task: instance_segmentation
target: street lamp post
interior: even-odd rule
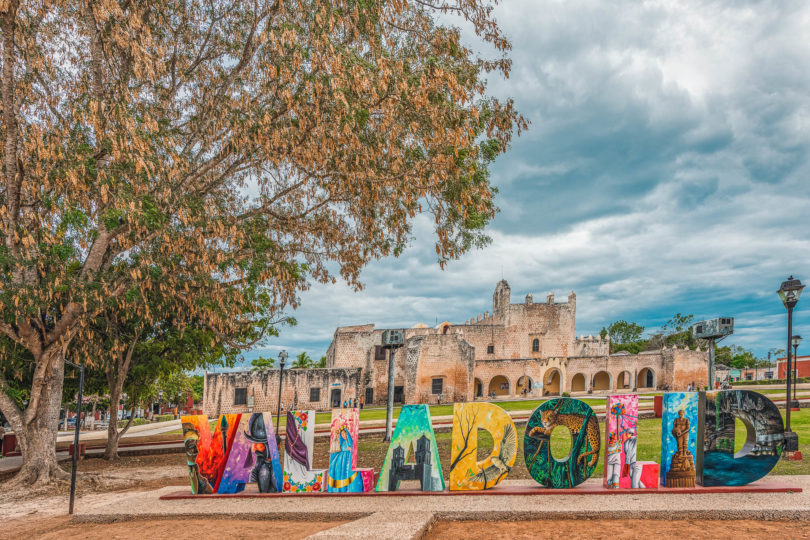
[[[791,414],[791,379],[792,375],[791,370],[792,324],[792,319],[793,311],[805,286],[797,279],[791,276],[783,282],[777,292],[786,308],[788,313],[788,329],[786,355],[787,355],[786,400],[785,443],[785,452],[790,453],[798,451],[798,435],[792,431],[790,426]]]
[[[280,367],[277,412],[276,441],[278,447],[280,448],[281,443],[280,430],[279,432],[280,424],[280,410],[282,390],[283,374],[285,363],[288,357],[286,350],[282,350],[279,354]]]
[[[791,403],[791,408],[799,408],[799,404],[797,396],[797,387],[798,371],[797,358],[798,360],[797,350],[802,338],[799,334],[792,336],[793,356],[793,371],[792,375],[793,381],[793,393],[792,391],[793,400]]]
[[[77,415],[74,433],[74,438],[72,462],[70,491],[69,502],[69,514],[72,515],[74,510],[74,505],[76,481],[76,476],[78,464],[79,446],[79,436],[81,417],[81,412],[83,397],[83,389],[85,370],[84,366],[79,364],[75,364],[65,359],[65,363],[71,365],[79,370],[79,380],[77,396]]]

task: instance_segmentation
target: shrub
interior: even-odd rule
[[[780,384],[786,384],[786,379],[773,379],[771,380],[742,381],[730,383],[734,386],[759,385]],[[799,377],[797,381],[799,383],[803,383],[810,382],[810,377]]]
[[[132,426],[135,426],[144,425],[152,422],[144,418],[137,418],[132,421]],[[122,420],[118,421],[118,428],[122,428],[127,424],[128,420]]]
[[[157,422],[161,422],[170,421],[174,420],[175,418],[173,414],[164,414],[156,417]]]
[[[566,392],[562,392],[561,396],[564,397],[570,397],[570,393]]]

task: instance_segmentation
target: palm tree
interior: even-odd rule
[[[324,354],[320,359],[316,367],[321,368],[326,368],[327,358]]]
[[[306,352],[301,352],[296,358],[294,362],[292,363],[291,368],[296,369],[307,369],[313,367],[313,362],[311,358]]]

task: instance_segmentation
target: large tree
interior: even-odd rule
[[[487,97],[484,77],[492,70],[508,75],[507,43],[484,0],[259,0],[135,2],[128,0],[1,0],[0,9],[2,35],[0,237],[0,331],[29,355],[34,367],[27,407],[10,398],[6,381],[0,377],[0,407],[18,435],[25,459],[16,482],[46,482],[64,474],[55,461],[55,436],[66,352],[76,336],[109,307],[149,319],[153,315],[135,291],[154,290],[173,296],[186,316],[224,338],[249,320],[259,289],[278,311],[297,305],[296,295],[310,280],[333,281],[336,275],[359,287],[359,270],[371,259],[400,253],[411,237],[411,219],[424,211],[434,219],[439,264],[487,241],[482,229],[495,212],[487,167],[526,123],[510,102]],[[438,23],[439,12],[456,13],[498,51],[495,58],[483,59],[461,43],[459,30]]]

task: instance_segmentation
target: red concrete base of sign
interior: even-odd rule
[[[802,452],[800,451],[797,451],[793,452],[788,452],[784,453],[787,454],[787,459],[790,461],[802,461],[803,459]]]
[[[777,482],[764,481],[745,486],[726,486],[683,488],[632,489],[628,488],[608,489],[600,485],[583,485],[570,489],[551,489],[538,486],[497,486],[489,490],[428,492],[405,490],[393,492],[339,493],[320,492],[316,493],[261,493],[254,491],[249,491],[233,494],[194,495],[186,490],[169,493],[160,497],[161,500],[193,499],[198,498],[236,498],[277,497],[362,497],[389,496],[482,496],[515,495],[527,496],[538,495],[612,495],[631,494],[636,495],[665,494],[706,494],[729,493],[801,493],[802,488]]]

